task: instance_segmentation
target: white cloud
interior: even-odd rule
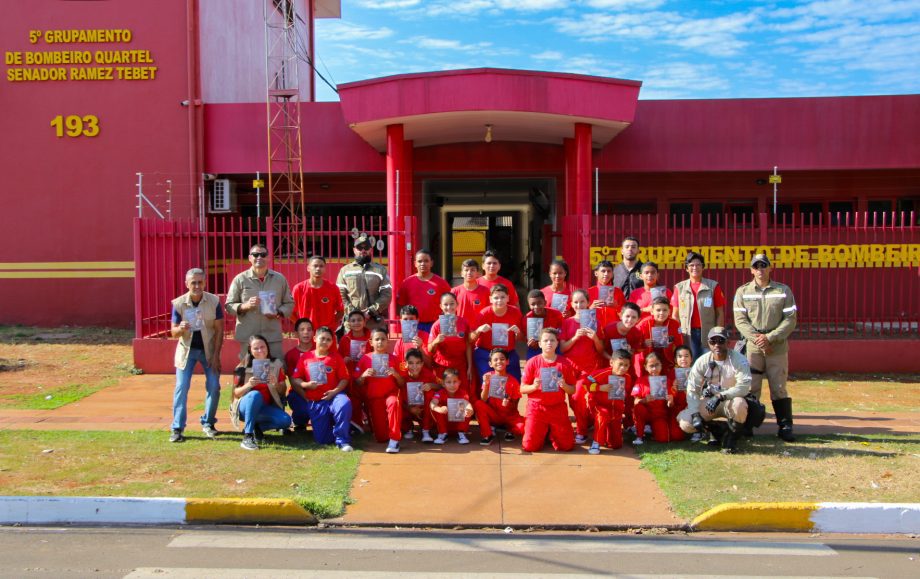
[[[718,75],[717,69],[714,65],[685,62],[673,62],[652,67],[641,75],[643,85],[640,93],[642,98],[696,98],[703,92],[711,97],[724,96],[731,86],[728,80]]]
[[[535,54],[531,55],[534,60],[538,60],[545,61],[545,60],[556,61],[562,60],[564,57],[562,53],[558,51],[548,50]]]
[[[585,4],[593,8],[601,9],[624,10],[655,9],[664,4],[666,0],[586,0]]]
[[[344,21],[318,21],[322,23],[322,34],[328,38],[338,41],[363,40],[378,40],[387,38],[393,35],[393,30],[387,27],[373,28]]]
[[[356,3],[363,8],[376,9],[399,9],[410,8],[421,4],[421,0],[356,0]]]
[[[401,43],[412,44],[421,49],[430,50],[465,52],[481,52],[487,50],[492,46],[492,42],[463,43],[457,40],[434,38],[423,36],[417,36],[406,40],[400,41]]]

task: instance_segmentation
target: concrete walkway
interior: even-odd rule
[[[481,447],[475,434],[470,445],[460,446],[453,437],[443,448],[404,440],[401,454],[385,455],[383,445],[368,442],[351,491],[354,502],[337,522],[345,524],[370,524],[500,526],[676,526],[685,523],[673,515],[665,498],[650,473],[639,468],[639,460],[631,447],[590,456],[584,446],[566,454],[549,450],[535,454],[522,452],[518,441]],[[126,377],[122,382],[75,403],[53,410],[0,410],[0,429],[67,430],[162,430],[165,436],[171,421],[171,403],[174,378],[165,374]],[[797,433],[920,434],[920,413],[904,413],[852,415],[807,413],[795,416]],[[195,375],[189,397],[189,428],[195,426],[204,397],[204,378]],[[218,429],[230,430],[226,399],[221,400]],[[775,430],[770,414],[758,433],[771,435]]]

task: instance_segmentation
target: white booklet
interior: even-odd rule
[[[560,312],[565,312],[568,306],[570,296],[567,294],[553,293],[550,307]]]
[[[608,383],[610,386],[610,390],[608,393],[608,399],[613,400],[625,400],[625,378],[621,376],[611,375],[608,378]]]
[[[184,320],[190,324],[190,328],[192,332],[198,331],[202,331],[204,323],[202,312],[199,307],[189,307],[184,310],[183,314]]]
[[[467,400],[460,398],[447,398],[448,418],[449,422],[464,422],[466,419]]]
[[[420,406],[424,404],[424,399],[423,382],[407,382],[407,404],[411,406]]]
[[[439,316],[440,335],[449,336],[457,336],[457,316],[453,314],[443,314]]]
[[[606,286],[598,286],[598,299],[603,302],[607,305],[611,305],[614,301],[615,287],[611,285]]]
[[[593,309],[585,309],[579,311],[578,314],[579,322],[581,327],[589,329],[593,331],[597,331],[597,310]]]
[[[653,400],[665,400],[667,397],[667,376],[663,375],[659,375],[657,376],[649,376],[650,391],[650,395]]]
[[[652,326],[651,329],[652,346],[655,348],[667,348],[671,340],[668,334],[668,325],[663,326]]]
[[[651,288],[650,292],[652,300],[662,297],[667,297],[667,288],[664,286],[656,286]]]
[[[493,374],[490,378],[489,389],[489,397],[492,398],[505,399],[507,392],[507,376],[501,376]]]
[[[327,378],[326,365],[322,362],[308,362],[308,369],[310,380],[316,382],[317,384],[324,385],[328,382]]]
[[[252,368],[253,376],[257,382],[266,384],[269,383],[270,370],[271,366],[271,360],[267,359],[254,359],[252,363]]]
[[[402,343],[409,343],[417,337],[418,333],[418,320],[400,320],[401,327]]]
[[[691,368],[675,368],[675,389],[678,391],[686,391],[689,375]]]
[[[562,378],[560,371],[556,368],[540,368],[541,392],[551,393],[560,391],[560,385]]]
[[[539,336],[544,326],[544,318],[532,317],[527,318],[527,337],[528,341],[533,340],[539,340]]]
[[[367,342],[352,339],[350,342],[349,357],[353,360],[358,360],[365,354],[366,350]]]
[[[616,352],[618,350],[625,350],[631,353],[631,348],[626,338],[616,338],[610,340],[612,352]]]
[[[267,291],[259,291],[258,295],[260,302],[260,310],[263,315],[277,315],[278,311],[277,297],[275,292]]]
[[[384,377],[388,375],[390,367],[389,354],[376,354],[372,354],[372,367],[374,371],[374,375],[378,377]]]
[[[509,324],[503,323],[492,323],[492,342],[493,346],[509,346]]]

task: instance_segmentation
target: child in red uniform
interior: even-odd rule
[[[614,265],[608,260],[602,260],[595,268],[595,276],[598,283],[588,289],[588,299],[591,309],[598,309],[598,327],[602,328],[618,319],[622,307],[626,301],[622,290],[612,285],[614,274]]]
[[[678,434],[678,438],[672,438],[669,423],[669,413],[668,408],[673,402],[672,390],[673,386],[673,379],[663,372],[662,358],[655,352],[649,352],[645,357],[645,373],[637,379],[632,391],[635,402],[633,409],[633,414],[637,435],[633,442],[634,445],[641,445],[645,442],[643,438],[646,424],[650,424],[653,438],[657,442],[664,443],[674,440],[683,440],[682,434]]]
[[[295,332],[298,338],[298,344],[285,354],[285,369],[288,375],[292,375],[302,354],[309,351],[313,350],[315,346],[314,339],[314,327],[312,321],[307,318],[298,318],[294,325]]]
[[[640,275],[644,283],[643,287],[632,290],[630,296],[630,300],[640,307],[642,320],[651,317],[651,313],[652,301],[658,297],[666,297],[670,303],[672,296],[672,291],[665,286],[658,285],[659,273],[657,264],[653,262],[646,262],[641,266]]]
[[[414,260],[417,274],[407,277],[400,285],[396,300],[397,308],[401,311],[404,306],[411,304],[417,308],[420,329],[426,332],[430,332],[430,328],[440,313],[438,303],[440,294],[451,290],[449,284],[442,278],[432,272],[433,259],[431,253],[426,249],[420,249],[415,253]]]
[[[437,425],[438,435],[433,444],[444,445],[449,432],[456,432],[459,444],[464,445],[469,443],[468,434],[470,419],[473,415],[473,408],[466,391],[461,388],[461,383],[458,372],[448,367],[442,375],[443,388],[437,391],[432,398],[429,406],[432,415]]]
[[[642,337],[636,326],[639,321],[641,313],[639,307],[631,302],[627,302],[621,310],[619,321],[610,323],[601,330],[601,339],[604,349],[602,353],[605,358],[609,359],[616,350],[623,349],[631,353],[641,350],[644,344]]]
[[[513,306],[518,307],[519,303],[517,292],[513,283],[508,279],[498,275],[501,268],[501,264],[495,252],[491,250],[484,252],[482,263],[483,269],[483,275],[477,279],[477,283],[487,288],[491,292],[492,288],[499,284],[505,286],[508,293],[508,303]]]
[[[456,296],[458,304],[456,314],[464,319],[472,329],[481,310],[489,304],[489,289],[477,282],[480,275],[479,263],[472,259],[466,259],[461,266],[462,284],[450,290]]]
[[[380,328],[370,331],[370,342],[373,349],[371,354],[366,354],[359,360],[355,374],[356,381],[364,390],[373,434],[377,442],[388,442],[386,453],[398,453],[401,434],[401,409],[399,399],[399,392],[404,380],[397,370],[398,364],[395,358],[386,351],[388,340],[388,333]],[[375,365],[374,356],[378,356],[378,360],[385,360],[384,364]]]
[[[349,329],[339,341],[338,351],[346,364],[350,374],[354,375],[357,363],[363,355],[370,352],[369,333],[366,329],[366,316],[359,310],[353,310],[348,315],[346,319]],[[353,424],[359,432],[364,432],[364,427],[367,423],[367,413],[365,396],[363,386],[353,381],[348,390],[348,396],[352,403],[353,414],[352,419]]]
[[[683,343],[679,322],[670,318],[670,305],[667,299],[662,297],[653,300],[652,311],[652,317],[640,322],[636,327],[643,339],[643,346],[641,354],[637,356],[634,364],[637,376],[643,375],[644,356],[653,351],[657,353],[662,364],[664,372],[669,372],[674,366],[674,350]]]
[[[556,353],[559,343],[556,333],[553,329],[543,329],[540,338],[541,355],[528,360],[524,370],[521,393],[528,395],[522,450],[529,452],[541,451],[548,433],[555,449],[561,451],[570,451],[574,446],[574,433],[568,417],[565,395],[574,393],[575,372],[568,360]]]
[[[428,348],[433,360],[435,373],[440,376],[445,368],[453,368],[457,370],[464,384],[471,384],[473,380],[472,347],[468,340],[469,326],[464,318],[458,314],[458,302],[456,297],[453,293],[447,292],[441,295],[440,304],[442,314],[432,327],[428,343]],[[442,316],[446,325],[451,327],[442,327]]]
[[[508,303],[508,288],[501,284],[496,284],[490,291],[490,306],[481,311],[473,330],[469,336],[470,341],[474,344],[473,359],[476,369],[476,383],[481,383],[482,376],[489,371],[489,354],[493,348],[498,347],[502,348],[509,352],[509,373],[519,380],[521,375],[519,357],[515,349],[515,343],[523,337],[523,318],[519,309]]]
[[[622,448],[622,423],[626,396],[633,388],[633,379],[630,374],[631,364],[631,356],[627,350],[619,349],[614,351],[610,359],[609,367],[597,369],[578,383],[587,391],[587,401],[589,410],[593,417],[595,425],[594,440],[589,450],[589,454],[600,454],[602,445],[614,449]]]
[[[539,331],[544,327],[561,330],[564,319],[562,313],[552,308],[548,308],[544,293],[539,290],[532,290],[528,295],[529,312],[525,317],[528,350],[527,355],[527,360],[541,353],[538,342]],[[531,322],[532,319],[538,319],[542,322]],[[569,294],[566,298],[569,302],[571,298]]]
[[[506,352],[500,349],[494,349],[490,354],[490,365],[493,371],[484,375],[483,380],[480,399],[473,404],[480,427],[481,437],[480,445],[490,445],[494,439],[493,426],[502,426],[506,428],[505,441],[513,441],[515,435],[523,435],[525,419],[519,414],[518,406],[521,395],[519,382],[507,373],[508,358]]]
[[[688,383],[689,373],[693,363],[692,352],[688,346],[682,345],[675,349],[674,387],[673,396],[673,402],[669,408],[669,428],[672,434],[672,440],[681,440],[683,437],[683,432],[680,428],[677,419],[677,415],[687,407],[687,401],[686,392]],[[694,441],[700,440],[700,433],[693,433],[696,438]]]
[[[576,288],[574,285],[568,282],[569,269],[567,263],[562,260],[552,260],[549,266],[548,275],[552,283],[541,290],[545,298],[547,306],[561,313],[564,318],[570,317],[575,314],[570,304],[572,293]]]
[[[403,439],[410,440],[414,439],[413,426],[413,421],[417,422],[421,429],[421,442],[426,443],[433,442],[430,431],[434,423],[431,414],[428,409],[436,390],[440,388],[436,377],[432,370],[424,366],[422,353],[416,349],[412,349],[405,353],[405,361],[400,366],[400,373],[404,381],[404,385],[401,389],[401,395],[403,414]],[[413,393],[417,396],[413,400]],[[418,393],[413,392],[417,389]]]
[[[312,320],[315,328],[326,326],[333,329],[337,328],[340,324],[344,311],[343,301],[339,290],[336,285],[324,279],[324,273],[326,266],[326,261],[324,257],[315,254],[308,261],[309,278],[295,285],[292,289],[292,294],[294,302],[293,318],[308,318]],[[333,342],[331,351],[337,352],[337,344]]]
[[[424,363],[429,369],[432,365],[431,357],[428,351],[429,334],[418,324],[416,327],[416,334],[412,339],[407,342],[405,333],[401,333],[399,338],[395,342],[392,353],[400,362],[404,361],[406,353],[412,349],[417,349],[422,353]],[[407,327],[401,323],[415,321],[417,324],[419,319],[417,308],[411,304],[401,307],[400,314],[401,327]]]
[[[564,320],[560,338],[561,344],[560,351],[574,367],[577,380],[597,369],[601,358],[600,353],[603,349],[603,345],[595,329],[581,326],[581,312],[588,311],[588,296],[585,290],[580,289],[573,292],[571,300],[575,315]],[[576,389],[574,394],[568,398],[576,419],[576,427],[575,444],[584,444],[587,440],[587,434],[590,427],[591,417],[587,407],[586,394],[584,388]]]

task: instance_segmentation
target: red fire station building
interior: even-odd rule
[[[707,254],[708,275],[722,281],[730,295],[747,276],[746,261],[754,251],[768,251],[776,266],[775,277],[792,285],[800,305],[800,367],[822,368],[820,361],[845,338],[849,347],[890,348],[898,340],[916,349],[920,319],[920,137],[920,95],[716,100],[641,100],[641,81],[570,74],[485,68],[389,76],[339,86],[339,102],[315,102],[312,71],[314,19],[340,16],[339,0],[292,0],[289,36],[295,59],[285,66],[298,75],[285,98],[296,104],[305,216],[293,225],[296,247],[276,239],[280,220],[264,221],[273,213],[268,190],[259,186],[278,156],[271,129],[271,43],[285,41],[266,27],[265,14],[280,2],[243,0],[187,0],[84,2],[37,1],[7,5],[0,27],[5,62],[0,100],[5,187],[0,272],[1,323],[137,326],[139,339],[161,339],[170,297],[181,294],[183,270],[194,265],[208,268],[210,290],[221,294],[232,275],[245,268],[245,243],[267,237],[274,249],[274,266],[299,282],[305,255],[315,251],[340,260],[349,256],[347,233],[353,228],[377,231],[394,282],[409,274],[407,256],[418,247],[430,247],[444,278],[457,277],[457,263],[490,247],[501,252],[504,274],[523,291],[546,284],[545,266],[555,255],[567,258],[576,284],[589,283],[591,265],[603,257],[617,261],[620,238],[631,233],[641,239],[644,258],[658,261],[667,284],[682,280],[681,260],[690,247]],[[916,369],[915,356],[900,365]]]

